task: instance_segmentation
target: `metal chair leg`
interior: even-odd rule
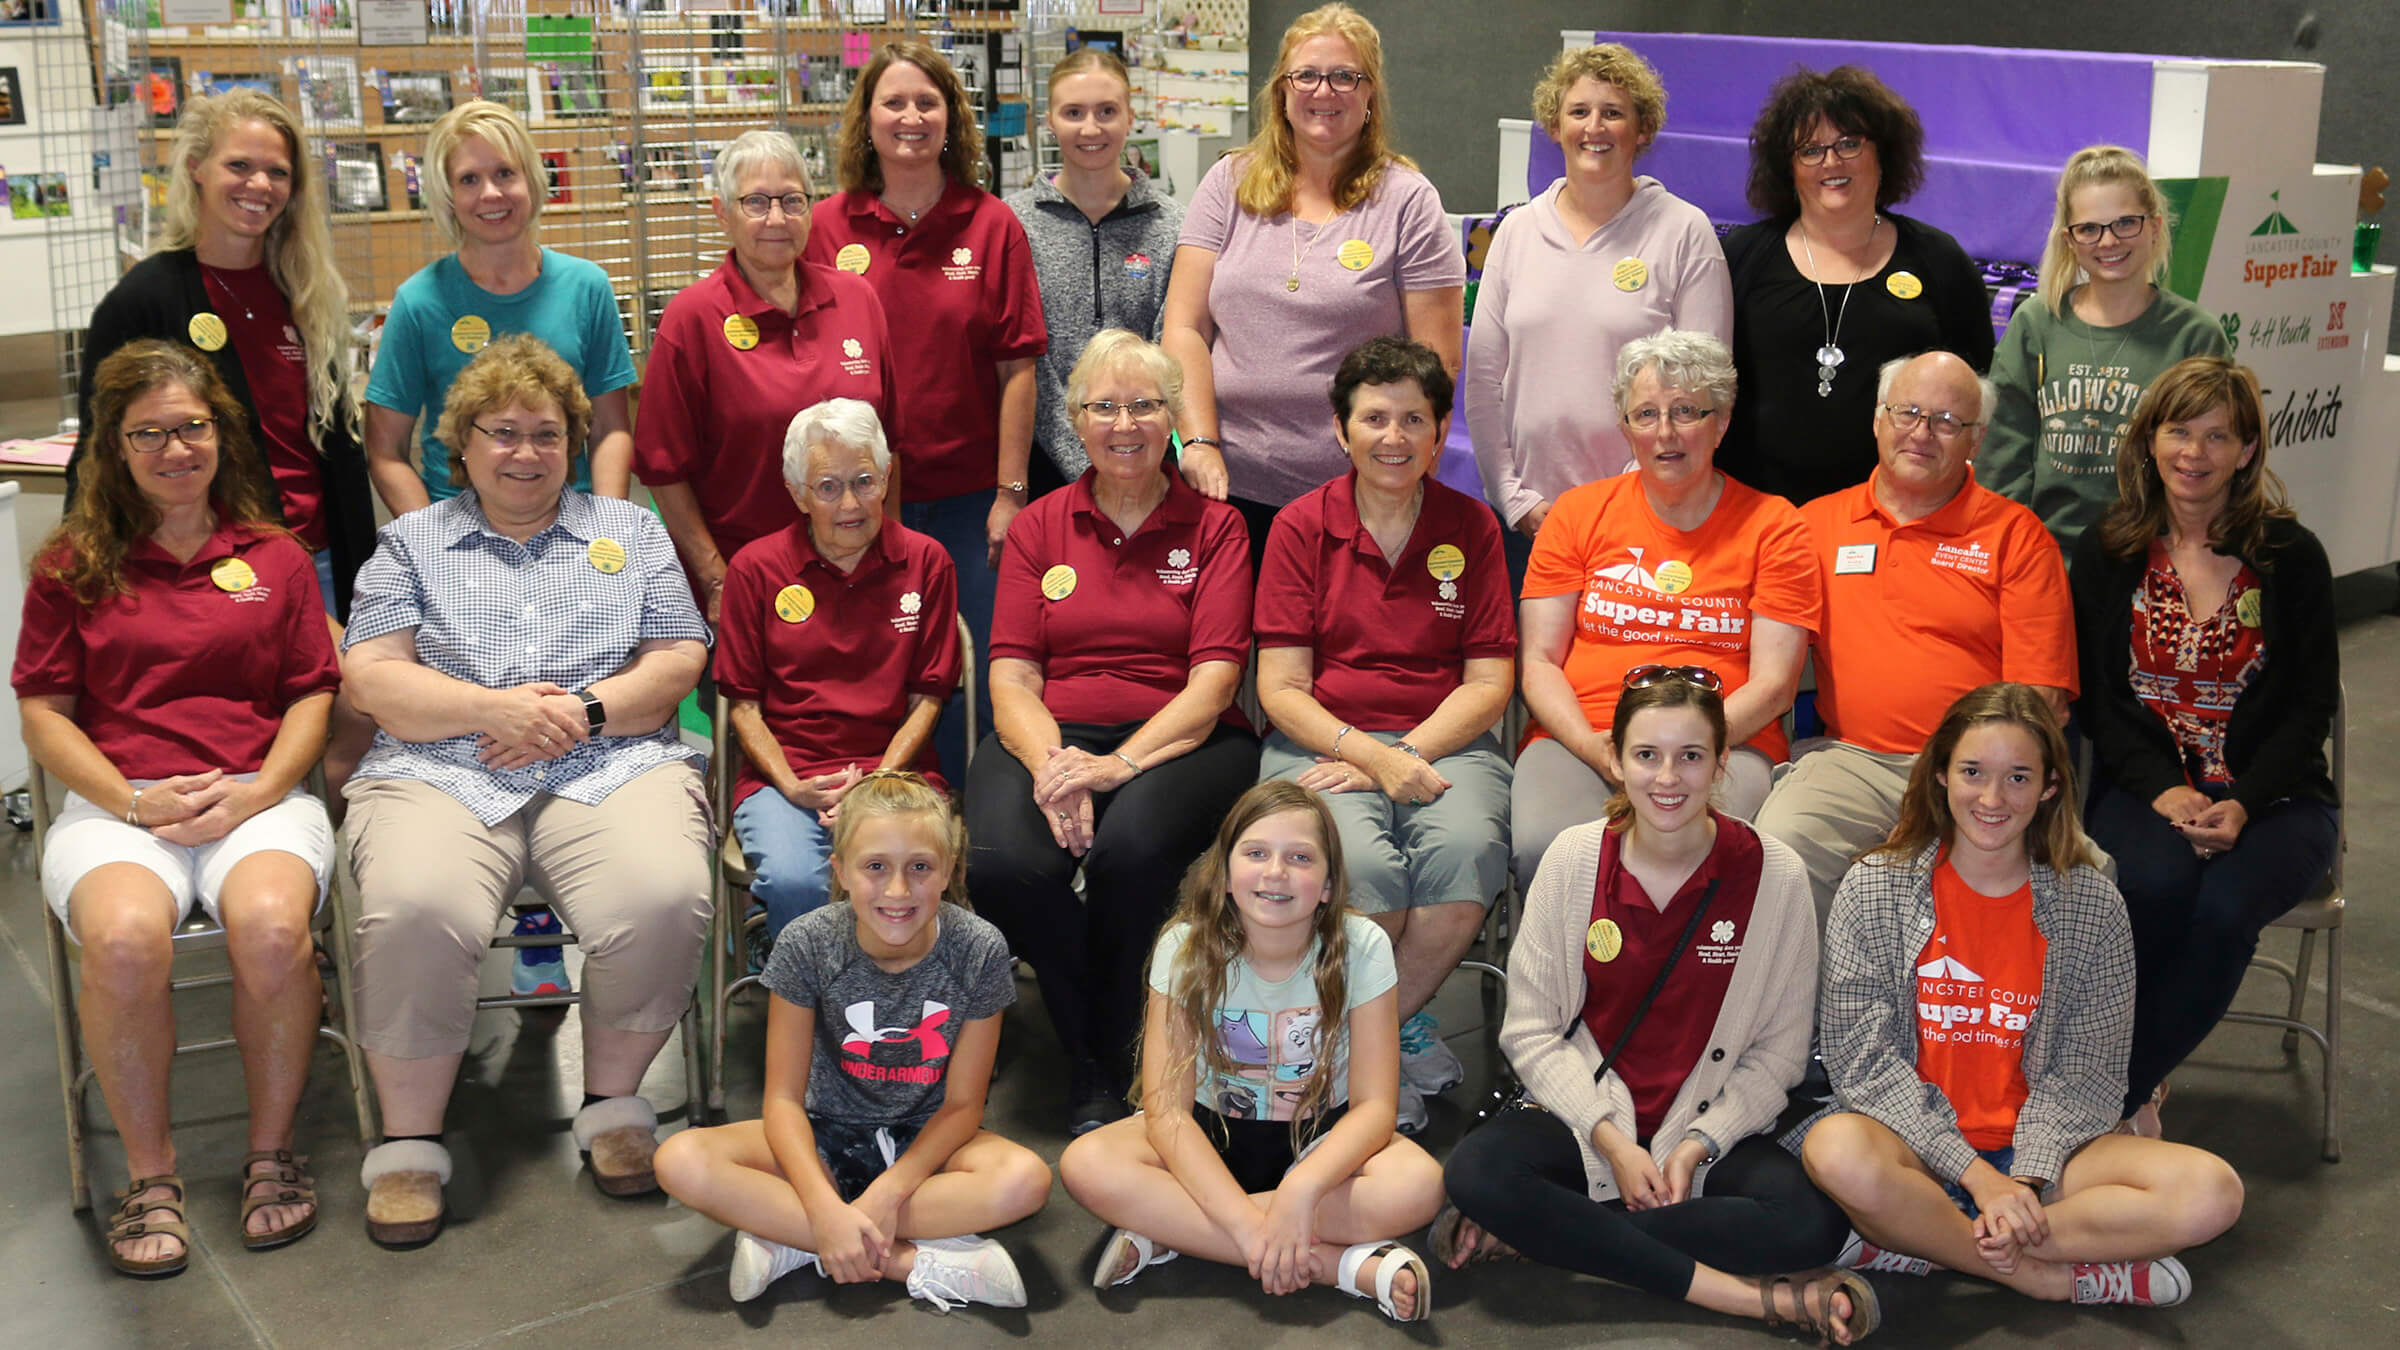
[[[2316,935],[2315,930],[2303,930],[2300,935],[2298,954],[2290,975],[2289,1000],[2286,1017],[2296,1022],[2301,1020]],[[2294,1053],[2298,1047],[2299,1033],[2287,1029],[2283,1038],[2283,1047],[2286,1054]]]
[[[87,1150],[87,1118],[83,1106],[80,1032],[65,929],[44,901],[46,940],[67,1145],[71,1205],[78,1212],[92,1209]]]
[[[358,1026],[351,943],[351,912],[337,866],[336,879],[326,902],[334,910],[327,936],[329,954],[335,969],[335,998],[331,1008],[346,1061],[361,1145],[372,1146],[376,1138],[375,1105],[362,1047],[357,1041]]]
[[[2324,1160],[2338,1163],[2341,1158],[2338,1097],[2342,1015],[2340,993],[2342,987],[2341,932],[2338,927],[2327,932],[2327,994],[2326,1046],[2323,1060]]]

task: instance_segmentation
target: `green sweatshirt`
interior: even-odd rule
[[[2148,385],[2169,367],[2190,356],[2229,354],[2226,338],[2214,318],[2190,300],[2161,289],[2147,311],[2126,326],[2099,329],[2072,315],[2072,292],[2063,314],[2054,314],[2036,298],[2015,311],[1990,367],[2000,397],[1974,464],[1977,482],[2033,509],[2070,557],[2075,540],[2118,496],[2115,468],[2117,448]]]

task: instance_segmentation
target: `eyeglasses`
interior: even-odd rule
[[[469,423],[502,450],[512,450],[529,441],[535,449],[545,452],[557,450],[566,443],[565,431],[555,427],[547,427],[529,433],[513,425],[503,425],[496,428]]]
[[[2131,239],[2140,234],[2152,218],[2146,215],[2128,214],[2107,222],[2076,222],[2065,227],[2068,234],[2075,242],[2089,246],[2099,243],[2105,232],[2121,239]]]
[[[1643,664],[1628,669],[1624,675],[1623,688],[1629,690],[1646,688],[1672,681],[1680,681],[1710,692],[1719,692],[1722,687],[1722,678],[1716,670],[1700,666],[1673,666],[1658,664]]]
[[[202,448],[212,446],[216,440],[216,422],[210,418],[196,418],[170,428],[148,427],[128,429],[123,434],[133,449],[140,453],[153,454],[163,452],[170,437],[189,447]]]
[[[1858,136],[1845,136],[1829,143],[1813,143],[1800,146],[1794,152],[1796,159],[1803,164],[1813,166],[1822,164],[1829,152],[1839,161],[1848,162],[1859,158],[1866,146],[1866,139]]]
[[[1119,402],[1104,400],[1084,402],[1080,406],[1085,413],[1098,419],[1113,422],[1122,414],[1128,414],[1137,421],[1147,421],[1163,413],[1168,405],[1161,399],[1137,399],[1127,402]]]
[[[1906,435],[1913,433],[1921,423],[1928,424],[1935,439],[1945,443],[1953,442],[1970,429],[1986,425],[1979,421],[1965,421],[1946,411],[1929,413],[1914,405],[1881,404],[1881,408],[1897,432]]]
[[[1664,411],[1664,419],[1679,428],[1688,428],[1701,424],[1716,415],[1717,409],[1685,403],[1677,403]],[[1661,410],[1654,406],[1645,406],[1625,414],[1623,420],[1627,426],[1644,431],[1650,431],[1659,427],[1662,417]]]
[[[860,503],[869,503],[880,499],[886,486],[885,476],[871,472],[863,472],[850,479],[824,478],[809,485],[809,491],[816,500],[827,505],[839,504],[846,493],[855,496]]]
[[[786,219],[797,219],[810,208],[808,199],[804,194],[794,193],[775,196],[759,193],[741,195],[735,200],[743,214],[750,219],[761,220],[768,218],[772,207],[780,205]]]
[[[1286,73],[1284,78],[1292,88],[1303,93],[1314,92],[1323,84],[1340,94],[1353,92],[1370,79],[1365,73],[1347,68],[1323,71],[1312,68],[1303,68]]]

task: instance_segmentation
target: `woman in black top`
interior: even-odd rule
[[[2320,542],[2293,518],[2280,482],[2264,463],[2265,419],[2258,379],[2248,369],[2211,355],[2180,361],[2149,387],[2118,451],[2119,499],[2079,541],[2072,576],[2082,671],[2077,716],[2096,754],[2088,831],[2115,860],[2135,943],[2138,981],[2126,1111],[2136,1133],[2156,1138],[2165,1075],[2199,1045],[2231,1005],[2263,928],[2312,891],[2332,863],[2339,838],[2338,807],[2323,748],[2341,692],[2329,562]]]
[[[1949,234],[1887,209],[1911,196],[1923,179],[1922,128],[1913,110],[1869,71],[1847,64],[1821,74],[1803,70],[1776,84],[1750,135],[1749,201],[1768,218],[1733,231],[1725,242],[1735,306],[1734,356],[1743,392],[1717,456],[1718,467],[1751,487],[1800,503],[1865,481],[1877,461],[1871,425],[1878,367],[1889,360],[1935,349],[1953,351],[1980,371],[1988,368],[1996,343],[1980,271]]]

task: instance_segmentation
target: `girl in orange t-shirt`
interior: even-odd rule
[[[2028,685],[1992,684],[1968,693],[1951,707],[1915,765],[1893,836],[1849,871],[1828,918],[1821,971],[1820,1046],[1838,1103],[1797,1131],[1809,1176],[1848,1213],[1858,1234],[1842,1265],[1921,1274],[1933,1264],[1989,1279],[2040,1299],[2167,1306],[2189,1296],[2190,1274],[2168,1253],[2214,1239],[2240,1215],[2242,1183],[2222,1160],[2195,1148],[2116,1133],[2132,1023],[2132,949],[2122,901],[2080,833],[2062,733],[2042,696]]]

